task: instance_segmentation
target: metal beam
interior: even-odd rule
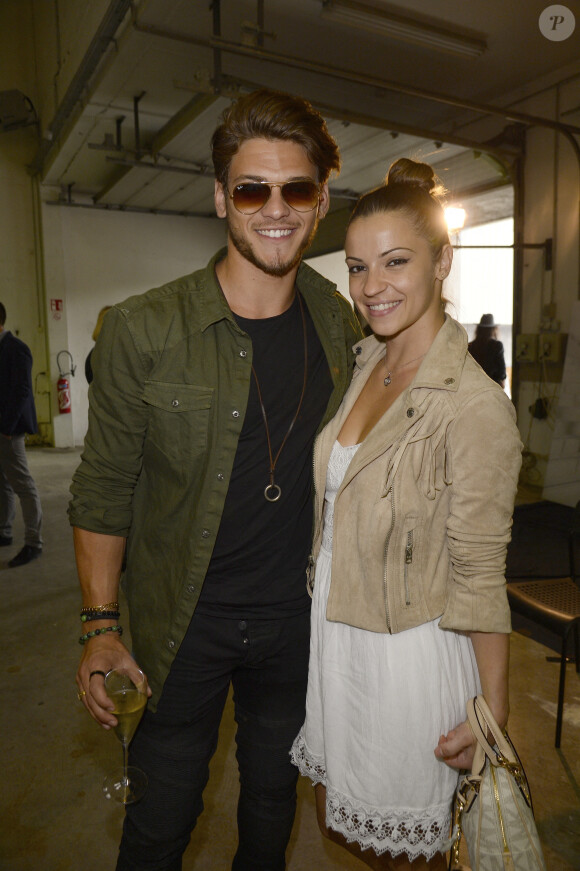
[[[171,141],[192,123],[217,100],[217,94],[198,94],[190,100],[157,132],[146,152],[156,155]],[[97,203],[128,175],[135,166],[140,164],[137,160],[133,162],[117,160],[116,163],[121,164],[116,169],[105,186],[93,197],[93,201]],[[150,168],[152,164],[145,164],[145,168]]]
[[[116,212],[137,213],[170,216],[188,217],[205,218],[213,218],[217,220],[215,213],[185,211],[157,208],[133,206],[129,206],[117,204],[93,203],[86,203],[76,202],[69,200],[47,200],[44,205],[71,208],[78,208]]]
[[[66,92],[57,109],[48,129],[48,136],[42,139],[40,146],[29,168],[32,173],[43,175],[48,162],[58,150],[60,139],[66,127],[75,113],[80,113],[82,101],[90,81],[114,39],[119,27],[132,6],[131,0],[112,0]]]

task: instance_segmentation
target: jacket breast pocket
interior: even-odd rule
[[[142,399],[149,407],[149,420],[147,436],[162,453],[174,460],[179,461],[204,451],[207,446],[211,410],[214,392],[212,388],[180,383],[149,381],[145,383]]]

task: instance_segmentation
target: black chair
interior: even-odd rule
[[[580,503],[576,507],[572,528],[569,533],[568,541],[570,577],[531,579],[520,581],[510,581],[506,587],[510,606],[513,611],[542,626],[561,638],[560,668],[555,739],[555,747],[560,748],[561,739],[568,644],[570,634],[574,634],[576,671],[580,674],[580,587],[577,582],[575,552],[580,514]]]

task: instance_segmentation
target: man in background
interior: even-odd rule
[[[13,542],[12,528],[15,515],[15,496],[19,497],[24,523],[24,546],[8,563],[11,568],[24,565],[42,555],[42,511],[39,497],[35,483],[29,471],[25,448],[25,434],[38,432],[31,376],[32,364],[32,355],[27,345],[5,329],[6,309],[0,302],[0,547],[10,546]]]

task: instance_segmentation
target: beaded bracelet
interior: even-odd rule
[[[100,605],[92,605],[86,606],[81,609],[81,615],[85,613],[92,612],[113,611],[111,610],[118,611],[119,609],[119,602],[110,602]]]
[[[90,621],[106,619],[118,620],[120,616],[120,611],[103,611],[99,612],[95,611],[88,611],[84,613],[81,613],[80,618],[81,622],[90,622]]]
[[[114,626],[104,627],[104,628],[92,630],[87,633],[79,638],[79,644],[83,645],[90,639],[101,634],[104,634],[108,632],[117,632],[120,637],[123,633],[123,629],[119,624]]]

